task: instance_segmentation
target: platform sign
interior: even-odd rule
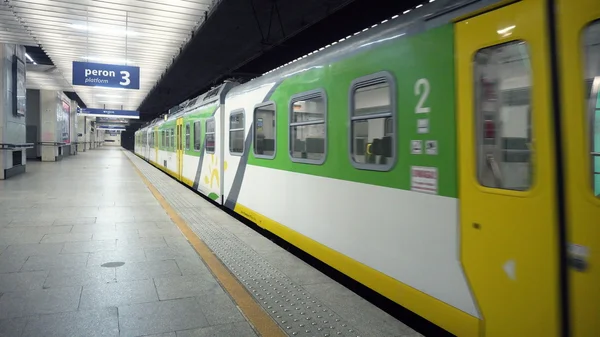
[[[72,82],[73,85],[94,86],[131,89],[140,89],[140,68],[135,66],[116,65],[73,61]]]
[[[97,125],[97,128],[100,130],[119,131],[117,130],[125,131],[126,129],[126,127],[121,125]]]
[[[115,110],[107,109],[87,108],[83,108],[78,111],[80,115],[95,117],[114,118],[140,119],[139,112],[131,110]]]
[[[112,117],[114,118],[108,117],[97,117],[96,120],[97,123],[111,123],[128,124],[129,122],[129,120],[125,118],[120,118]]]

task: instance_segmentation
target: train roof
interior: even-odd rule
[[[211,104],[218,103],[224,103],[225,96],[230,89],[230,88],[235,87],[238,83],[228,81],[196,97],[186,101],[170,109],[166,121],[164,115],[153,120],[139,129],[138,132],[151,127],[159,126],[167,121],[171,121],[194,111],[201,107]]]
[[[227,95],[237,95],[263,84],[276,82],[284,78],[306,71],[315,67],[326,65],[354,54],[363,52],[376,47],[381,43],[416,34],[452,22],[456,19],[498,2],[500,0],[429,0],[429,2],[385,20],[380,23],[364,29],[287,63],[264,74],[232,89]]]
[[[381,43],[412,35],[447,24],[489,6],[500,2],[502,0],[429,0],[428,2],[383,21],[339,40],[287,63],[241,85],[233,82],[226,82],[192,99],[188,100],[169,110],[167,121],[177,118],[200,107],[220,100],[221,104],[225,101],[226,96],[241,94],[258,86],[278,81],[282,79],[318,66],[329,64],[353,54],[375,48]],[[165,122],[164,116],[156,119],[138,130],[142,130],[148,127],[160,125]]]

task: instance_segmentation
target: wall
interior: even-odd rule
[[[13,56],[16,55],[25,63],[25,47],[9,44],[0,44],[0,143],[18,144],[22,144],[26,142],[26,125],[25,116],[18,116],[14,115],[13,96]],[[13,174],[25,172],[26,156],[26,150],[19,150],[22,164],[17,167],[13,166],[13,155],[12,151],[0,151],[0,179],[4,179]]]
[[[121,146],[121,137],[120,133],[115,133],[114,135],[108,134],[110,133],[105,133],[104,136],[105,146]]]
[[[130,151],[134,151],[135,139],[135,135],[134,131],[130,130],[129,131],[125,131],[121,133],[121,146]]]

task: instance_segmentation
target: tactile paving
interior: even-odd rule
[[[208,217],[190,200],[201,197],[186,189],[174,180],[151,166],[133,154],[124,152],[161,194],[231,272],[246,288],[253,297],[289,336],[304,336],[327,337],[331,336],[360,337],[361,333],[356,328],[351,326],[337,314],[308,292],[300,285],[296,284],[282,272],[272,266],[269,262],[231,232],[215,223]]]

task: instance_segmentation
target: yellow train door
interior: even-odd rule
[[[460,220],[461,226],[461,259],[481,314],[482,335],[497,337],[561,336],[559,225],[557,206],[556,159],[551,100],[551,80],[546,0],[523,0],[494,9],[455,23],[457,68]]]
[[[180,180],[182,179],[183,169],[183,146],[182,142],[183,136],[182,134],[183,118],[178,118],[176,121],[176,144],[177,166],[177,179]]]
[[[600,0],[556,0],[556,12],[559,64],[560,91],[565,171],[565,199],[567,226],[567,240],[569,255],[568,278],[571,337],[587,337],[600,336]]]

